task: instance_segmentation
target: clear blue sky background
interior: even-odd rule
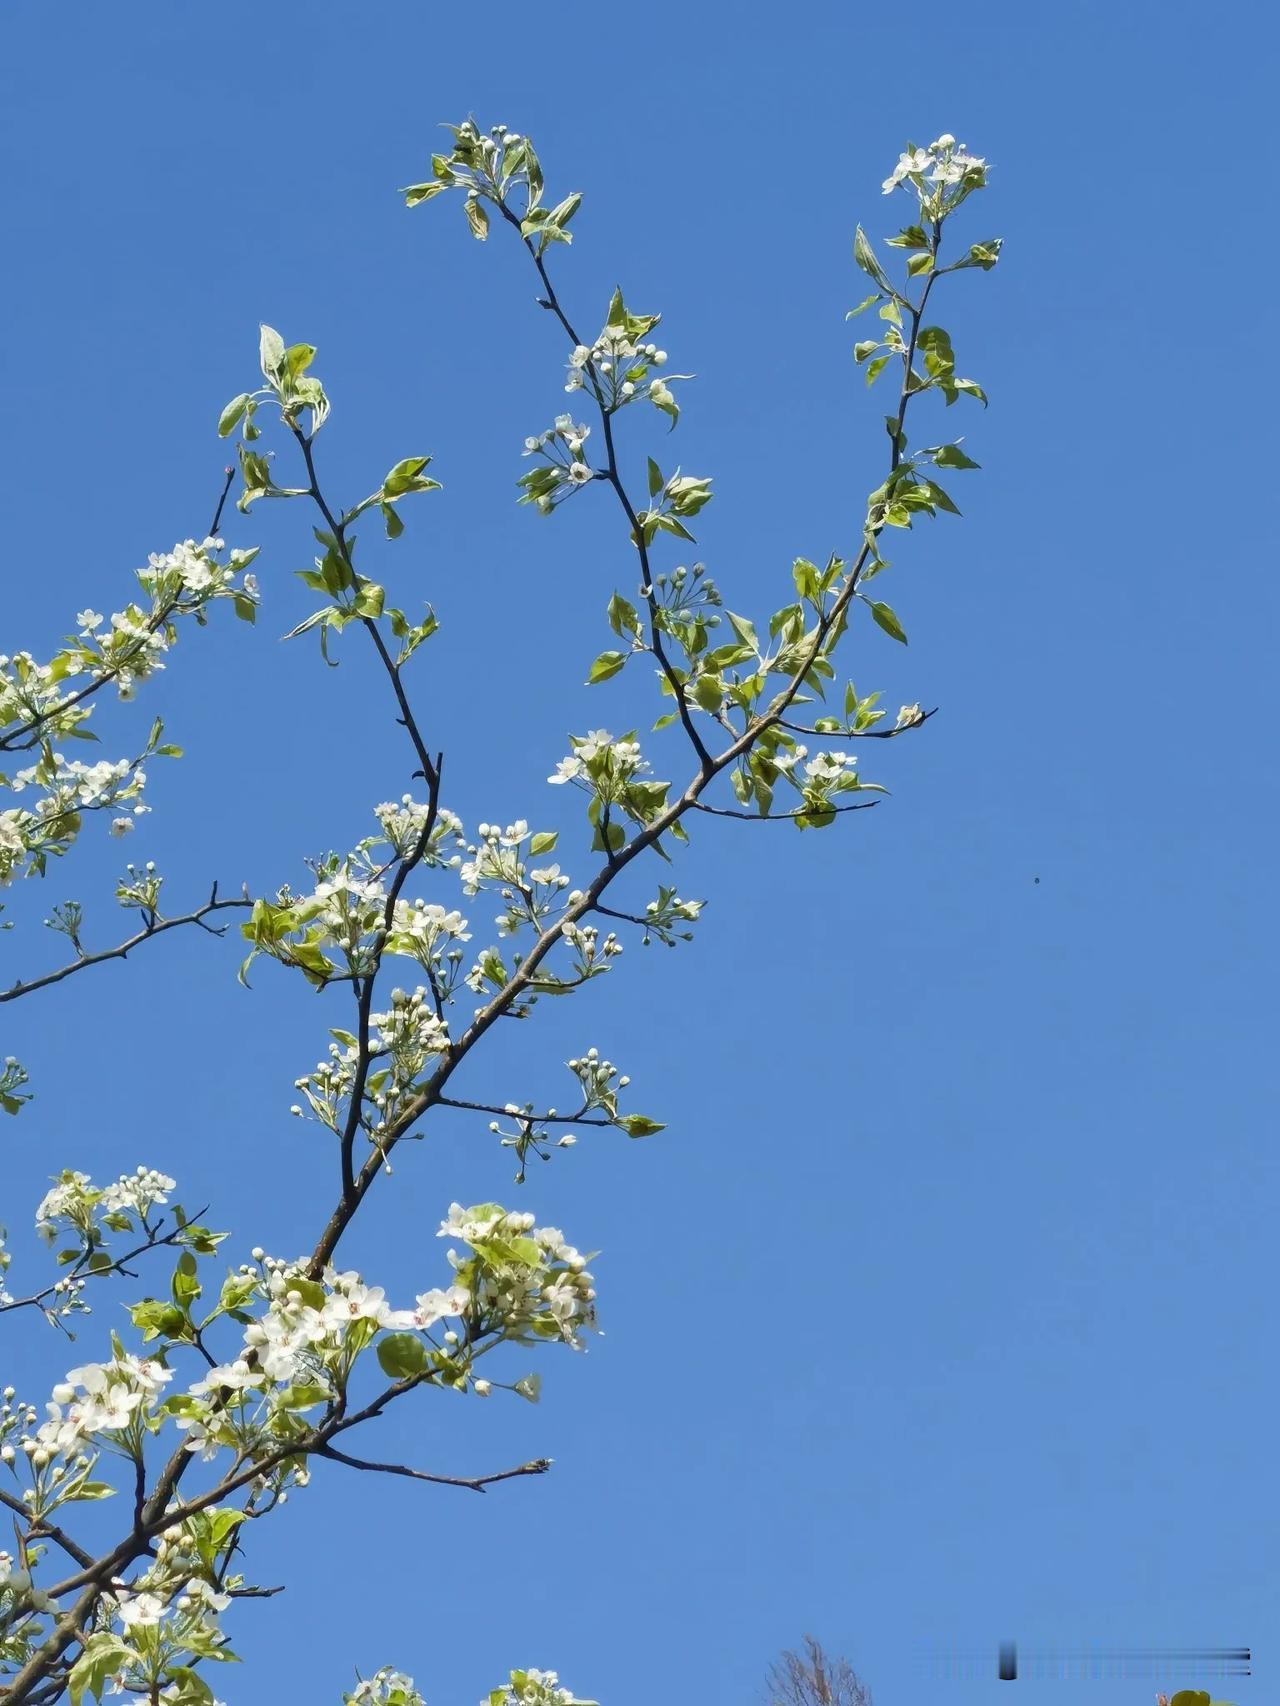
[[[566,867],[581,873],[574,801],[542,785],[570,729],[648,721],[643,681],[578,686],[606,635],[603,604],[635,571],[604,493],[546,522],[513,505],[521,441],[562,407],[562,350],[512,243],[472,244],[455,202],[407,214],[394,192],[423,173],[440,121],[474,113],[533,133],[554,187],[586,193],[573,251],[554,256],[569,306],[594,325],[615,282],[663,321],[674,368],[698,373],[674,446],[686,469],[716,477],[698,548],[735,607],[764,615],[787,597],[791,557],[849,548],[882,456],[881,410],[850,360],[854,223],[893,228],[879,185],[903,142],[951,130],[997,165],[969,234],[1007,237],[1001,268],[947,288],[942,317],[993,403],[951,413],[984,471],[952,481],[967,515],[912,535],[890,576],[910,650],[860,627],[848,649],[858,686],[942,707],[924,735],[865,752],[893,801],[817,837],[776,826],[700,825],[680,886],[713,900],[693,948],[629,952],[618,975],[502,1037],[465,1083],[474,1094],[568,1099],[560,1060],[594,1042],[634,1075],[634,1105],[670,1121],[654,1142],[590,1141],[538,1173],[522,1199],[601,1256],[605,1337],[586,1358],[546,1356],[543,1405],[404,1406],[369,1449],[458,1473],[551,1454],[554,1476],[473,1496],[332,1472],[254,1537],[254,1570],[291,1591],[234,1619],[247,1668],[225,1679],[229,1702],[336,1701],[355,1664],[412,1669],[435,1706],[473,1701],[511,1663],[546,1663],[610,1706],[755,1700],[767,1660],[809,1629],[857,1661],[882,1706],[978,1706],[996,1682],[931,1679],[916,1658],[928,1646],[1255,1643],[1259,1676],[1216,1690],[1239,1702],[1271,1699],[1276,1588],[1274,1145],[1274,594],[1271,162],[1275,32],[1262,7],[1103,4],[780,8],[771,20],[730,5],[454,10],[418,5],[41,6],[27,0],[3,22],[5,646],[51,647],[78,607],[114,608],[144,554],[205,528],[224,455],[211,430],[222,402],[254,381],[258,320],[315,343],[336,411],[321,440],[326,478],[350,502],[404,454],[432,450],[447,491],[420,503],[398,548],[366,538],[367,559],[406,601],[433,599],[445,625],[415,675],[430,738],[448,748],[448,802],[468,817],[561,821]],[[307,1246],[334,1190],[332,1155],[286,1108],[332,1013],[268,965],[238,989],[235,947],[188,936],[8,1011],[4,1045],[29,1063],[40,1098],[4,1133],[4,1220],[20,1229],[48,1173],[67,1162],[107,1176],[142,1159],[179,1173],[187,1203],[280,1252]],[[276,639],[308,609],[309,521],[284,505],[226,529],[263,545],[264,620],[191,635],[140,711],[109,711],[113,751],[157,708],[189,756],[153,774],[154,814],[124,852],[161,861],[177,904],[215,877],[267,889],[302,875],[301,856],[365,832],[368,806],[404,787],[407,752],[355,644],[329,673],[308,643]],[[346,1253],[401,1296],[440,1278],[436,1223],[449,1200],[516,1194],[483,1121],[455,1123],[404,1156]],[[79,894],[105,944],[120,846],[95,844],[16,907],[5,976],[54,962],[37,920],[53,899]],[[1024,1684],[1049,1706],[1151,1702],[1150,1680]],[[14,1353],[51,1375],[67,1358],[33,1323]],[[632,417],[622,433],[631,465],[660,439]]]

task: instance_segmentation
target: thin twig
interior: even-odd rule
[[[827,806],[786,813],[758,813],[709,805],[699,800],[692,803],[692,809],[708,815],[731,818],[752,822],[767,822],[794,821],[802,817],[811,818],[839,814],[862,809],[870,809],[879,804],[878,799],[839,806]]]
[[[938,706],[923,712],[910,722],[890,729],[834,730],[824,730],[779,719],[777,725],[792,732],[815,737],[829,737],[837,734],[845,738],[860,740],[869,738],[890,739],[906,734],[921,726],[938,712]]]
[[[160,1236],[162,1221],[154,1228],[149,1228],[150,1235],[147,1241],[113,1259],[107,1267],[93,1268],[86,1265],[92,1252],[86,1251],[64,1276],[64,1280],[84,1278],[103,1279],[117,1273],[131,1274],[127,1264],[151,1250],[171,1246],[179,1241],[192,1222],[174,1226],[165,1236]],[[28,1307],[43,1307],[46,1299],[56,1294],[59,1286],[55,1283],[30,1296],[0,1304],[0,1315]]]
[[[614,1123],[603,1119],[595,1119],[581,1115],[564,1115],[556,1113],[535,1113],[517,1109],[514,1113],[509,1107],[450,1098],[443,1095],[437,1098],[436,1105],[455,1109],[508,1117],[527,1123],[607,1127]]]
[[[163,919],[153,917],[143,929],[123,943],[111,949],[85,955],[55,971],[25,982],[17,982],[0,993],[0,1004],[14,1000],[40,989],[51,986],[80,971],[116,959],[124,959],[131,951],[145,942],[170,930],[194,924],[212,935],[223,936],[224,930],[206,925],[203,921],[212,913],[224,910],[249,908],[254,904],[247,894],[235,899],[218,899],[216,883],[209,901],[191,913],[178,917]]]
[[[51,706],[30,721],[0,736],[0,751],[28,751],[39,742],[43,728],[50,721],[95,695],[106,685],[117,678],[132,660],[132,653],[123,657],[84,686]],[[147,634],[153,634],[163,627],[181,604],[181,594],[154,613],[147,624]],[[225,482],[216,506],[209,536],[216,535],[223,509],[234,476],[234,468],[229,466],[224,470]]]
[[[642,583],[650,620],[650,646],[676,700],[681,722],[705,772],[711,763],[711,756],[694,723],[683,683],[667,657],[659,623],[656,585],[650,568],[648,550],[635,508],[621,478],[612,428],[612,411],[606,406],[593,360],[588,358],[586,370],[600,417],[607,458],[605,478],[614,491],[628,521],[637,550],[642,573]],[[507,206],[505,200],[499,199],[497,204],[507,222],[515,228],[533,261],[546,294],[540,305],[554,314],[574,346],[585,346],[561,305],[543,258],[532,239],[524,235],[519,217]]]
[[[552,1467],[550,1459],[536,1459],[511,1469],[473,1478],[445,1476],[415,1469],[404,1465],[375,1462],[354,1457],[326,1444],[315,1455],[331,1459],[358,1470],[391,1474],[426,1482],[457,1487],[483,1493],[489,1485],[519,1477],[544,1474]]]

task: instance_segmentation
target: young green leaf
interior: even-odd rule
[[[883,631],[903,644],[907,644],[907,636],[895,613],[887,603],[867,600],[874,619]]]

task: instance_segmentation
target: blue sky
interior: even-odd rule
[[[586,1358],[545,1357],[542,1406],[430,1404],[386,1422],[375,1448],[451,1473],[553,1455],[554,1476],[473,1496],[331,1473],[254,1537],[254,1570],[290,1593],[240,1613],[229,1700],[336,1700],[357,1665],[408,1668],[433,1703],[471,1702],[513,1663],[546,1663],[608,1706],[675,1700],[755,1701],[767,1661],[809,1629],[856,1662],[882,1706],[978,1706],[993,1682],[932,1679],[915,1660],[926,1647],[1255,1644],[1259,1676],[1217,1688],[1238,1702],[1266,1699],[1276,1588],[1274,1070],[1263,1064],[1274,1023],[1274,526],[1265,486],[1274,431],[1264,342],[1276,249],[1267,199],[1274,23],[1255,5],[1222,17],[1190,4],[781,9],[772,20],[714,3],[623,12],[366,6],[50,8],[17,0],[4,19],[6,650],[51,648],[81,605],[112,609],[145,554],[205,528],[225,453],[211,430],[223,401],[254,382],[258,320],[314,344],[335,412],[322,437],[324,475],[349,502],[403,455],[433,451],[445,492],[420,502],[398,547],[366,539],[366,568],[442,615],[415,689],[463,815],[576,825],[567,800],[542,784],[569,731],[648,719],[641,679],[581,687],[629,551],[603,497],[543,521],[513,504],[521,441],[563,407],[561,349],[512,243],[472,244],[452,202],[407,214],[394,191],[422,174],[442,120],[504,121],[535,136],[553,186],[585,192],[573,250],[553,257],[568,305],[593,325],[616,282],[662,323],[674,369],[697,372],[674,445],[685,469],[716,478],[698,547],[733,607],[764,615],[788,598],[790,559],[849,548],[882,459],[882,408],[854,369],[844,311],[865,294],[849,239],[894,227],[879,185],[904,142],[951,130],[996,164],[968,230],[1007,238],[1000,268],[952,282],[939,313],[993,406],[952,411],[983,471],[951,482],[966,517],[916,530],[886,579],[911,647],[859,628],[846,652],[858,687],[942,707],[925,732],[863,756],[893,799],[821,836],[733,823],[700,825],[679,884],[711,901],[693,947],[628,951],[618,974],[501,1040],[466,1080],[475,1095],[565,1097],[561,1060],[594,1043],[633,1075],[635,1105],[670,1123],[652,1142],[583,1142],[526,1186],[527,1203],[600,1257],[604,1337]],[[334,1190],[332,1155],[286,1108],[334,1012],[267,966],[238,989],[235,945],[176,938],[8,1011],[5,1047],[29,1063],[40,1098],[7,1130],[2,1217],[16,1230],[55,1167],[167,1166],[217,1223],[281,1252],[308,1244]],[[127,851],[160,861],[176,903],[222,882],[297,883],[303,855],[366,833],[368,807],[405,786],[408,753],[354,644],[331,673],[307,643],[276,639],[307,611],[308,521],[283,505],[231,523],[233,541],[263,543],[264,619],[193,635],[148,698],[189,756],[153,776],[154,813]],[[453,1121],[405,1157],[350,1239],[349,1259],[402,1294],[439,1279],[435,1224],[448,1203],[516,1194],[483,1122]],[[37,920],[54,900],[78,894],[108,941],[117,845],[93,845],[13,908],[5,977],[53,962]],[[13,1362],[55,1378],[64,1353],[27,1323]],[[1090,1682],[1097,1706],[1151,1701],[1155,1680]],[[1082,1684],[1031,1683],[1046,1706],[1081,1700]],[[628,419],[625,452],[636,468],[657,436]]]

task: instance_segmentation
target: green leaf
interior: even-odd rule
[[[630,1137],[639,1138],[655,1134],[665,1129],[665,1125],[640,1114],[629,1114],[618,1118],[614,1123]]]
[[[803,558],[796,558],[793,563],[793,580],[798,596],[803,599],[816,600],[820,593],[819,572],[815,564]]]
[[[476,197],[468,196],[464,203],[464,210],[472,235],[478,240],[483,241],[487,238],[489,230],[489,219],[487,211]]]
[[[984,390],[977,382],[970,379],[957,379],[953,378],[941,385],[948,405],[953,402],[958,394],[973,395],[987,407],[988,400]]]
[[[385,1335],[376,1342],[376,1353],[379,1364],[385,1374],[395,1380],[409,1378],[422,1372],[427,1365],[427,1348],[422,1340],[413,1334],[400,1332]]]
[[[516,1382],[513,1389],[516,1393],[530,1402],[535,1404],[539,1401],[541,1390],[541,1376],[535,1372]]]
[[[407,457],[398,462],[390,471],[382,483],[383,498],[392,499],[409,492],[440,489],[438,483],[423,476],[423,471],[431,460],[430,456]]]
[[[223,410],[218,421],[218,436],[225,438],[231,434],[245,414],[250,401],[250,394],[242,393],[230,401]]]
[[[69,1694],[72,1706],[81,1706],[86,1690],[92,1693],[95,1699],[100,1700],[105,1685],[118,1670],[132,1658],[132,1651],[126,1643],[110,1633],[103,1632],[91,1636],[84,1644],[81,1654],[69,1676]]]
[[[724,686],[717,674],[703,674],[698,677],[692,686],[692,695],[696,703],[705,711],[712,713],[719,709],[724,700]]]
[[[920,482],[920,489],[926,493],[931,501],[939,508],[953,514],[960,515],[960,511],[948,494],[935,482],[927,480]]]
[[[621,636],[624,632],[629,633],[638,639],[641,635],[641,624],[635,606],[616,592],[611,597],[608,608],[608,617],[613,631]]]
[[[276,1401],[279,1407],[285,1411],[296,1412],[311,1408],[330,1399],[332,1395],[327,1387],[314,1384],[299,1383],[290,1386],[280,1393]]]
[[[405,196],[406,206],[411,208],[423,204],[445,190],[449,185],[442,182],[432,182],[407,186],[400,192]]]
[[[282,338],[276,330],[265,323],[260,326],[260,364],[264,377],[273,382],[278,378],[285,359],[285,346]]]
[[[874,619],[881,629],[903,644],[907,644],[907,637],[895,613],[887,603],[868,600],[869,606]]]
[[[856,229],[854,243],[854,255],[858,266],[872,277],[882,290],[892,293],[890,282],[875,254],[860,224]]]
[[[597,657],[591,666],[587,680],[587,684],[595,684],[606,680],[617,674],[626,664],[626,654],[615,650],[610,650],[602,653]]]
[[[354,604],[355,611],[360,616],[375,619],[381,616],[383,612],[385,594],[382,585],[366,580],[361,583]]]
[[[969,267],[977,267],[989,271],[997,264],[1001,251],[1003,239],[995,238],[971,245],[966,257],[953,264],[956,270]]]
[[[212,1688],[198,1672],[185,1665],[168,1665],[165,1669],[166,1687],[162,1698],[176,1706],[215,1706]],[[211,1659],[230,1658],[231,1654],[220,1649],[215,1648],[200,1655]]]
[[[537,832],[530,838],[529,849],[530,855],[536,857],[554,850],[558,840],[558,832]]]
[[[980,464],[968,457],[957,443],[940,446],[934,453],[934,462],[939,467],[959,469],[978,469]]]
[[[582,195],[578,192],[573,192],[548,213],[546,222],[561,231],[568,225],[581,205]]]
[[[318,1282],[298,1276],[291,1275],[289,1281],[289,1289],[297,1291],[305,1305],[317,1310],[323,1309],[326,1299],[323,1286]]]
[[[316,353],[316,347],[308,344],[298,344],[287,348],[284,359],[285,372],[292,381],[298,379],[310,365]]]

